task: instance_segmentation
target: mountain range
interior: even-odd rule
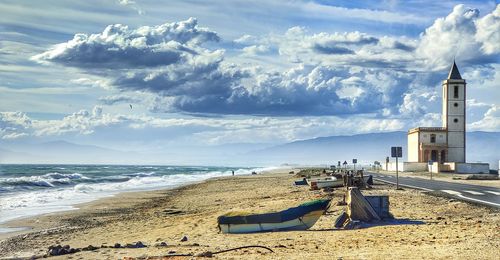
[[[171,148],[153,152],[120,151],[93,145],[85,145],[62,141],[56,141],[40,143],[32,143],[0,142],[0,163],[73,163],[96,164],[163,164],[257,166],[288,164],[315,165],[321,164],[326,165],[335,164],[339,161],[351,163],[353,159],[357,159],[358,163],[366,165],[371,164],[375,161],[383,162],[390,153],[390,146],[403,146],[403,160],[406,160],[407,146],[407,133],[402,131],[396,132],[374,133],[345,136],[337,136],[321,137],[276,145],[262,144],[230,144],[214,146]],[[467,162],[489,162],[491,168],[497,169],[500,156],[500,132],[467,132]]]

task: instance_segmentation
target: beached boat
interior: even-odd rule
[[[343,185],[343,180],[341,179],[336,179],[338,178],[331,176],[333,177],[314,179],[308,180],[308,184],[312,187],[319,189],[330,187],[342,187]]]
[[[294,184],[298,186],[303,185],[308,185],[307,179],[305,178],[303,178],[303,179],[299,181],[295,181]]]
[[[231,213],[218,217],[218,225],[222,233],[246,233],[261,232],[278,231],[301,230],[306,230],[313,226],[319,218],[328,208],[330,200],[315,200],[301,205],[278,212],[259,214],[251,214]]]

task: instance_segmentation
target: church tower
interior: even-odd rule
[[[443,81],[442,85],[443,87],[443,113],[442,117],[443,121],[443,126],[447,132],[447,155],[444,161],[451,162],[466,162],[465,149],[466,104],[466,81],[461,76],[455,62],[454,62],[447,79]]]

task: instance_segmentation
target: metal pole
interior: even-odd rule
[[[398,169],[398,158],[396,155],[396,177],[397,183],[396,183],[397,185],[397,189],[399,189],[399,184]]]
[[[432,181],[433,175],[433,162],[431,165],[431,171],[430,178]]]

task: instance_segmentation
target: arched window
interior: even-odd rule
[[[454,86],[454,98],[459,98],[459,90],[458,86]]]
[[[431,134],[430,137],[430,141],[431,143],[435,143],[436,141],[436,135],[435,134]]]

